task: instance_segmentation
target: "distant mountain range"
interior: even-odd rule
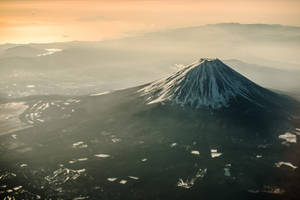
[[[173,72],[176,65],[186,64],[201,57],[217,57],[237,71],[245,75],[264,87],[289,92],[298,97],[297,93],[300,89],[300,84],[298,80],[300,75],[300,61],[297,53],[300,52],[300,28],[280,25],[225,23],[170,30],[152,33],[144,33],[136,36],[115,40],[96,42],[75,42],[40,44],[30,44],[22,45],[12,44],[0,45],[0,92],[9,98],[37,94],[59,94],[80,95],[135,86],[140,84],[144,84]],[[27,88],[26,85],[34,85],[34,88]]]

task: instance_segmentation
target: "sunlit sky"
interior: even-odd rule
[[[282,24],[287,25],[300,26],[300,0],[89,0],[0,0],[0,43],[19,43],[42,42],[54,42],[78,40],[85,41],[91,41],[118,38],[150,31],[162,30],[166,29],[201,25],[226,22],[253,23]]]

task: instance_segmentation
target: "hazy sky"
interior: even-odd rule
[[[12,43],[47,42],[79,40],[99,40],[115,38],[136,34],[146,31],[152,31],[164,29],[202,25],[207,24],[226,22],[255,23],[283,24],[288,25],[300,26],[300,0],[179,0],[84,0],[0,0],[0,43],[14,42]]]

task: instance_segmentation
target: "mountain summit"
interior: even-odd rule
[[[182,105],[189,105],[196,108],[205,107],[216,109],[229,107],[235,104],[242,104],[247,106],[250,104],[261,107],[266,107],[278,103],[279,95],[256,84],[231,68],[218,59],[211,59],[203,58],[198,61],[184,67],[170,76],[154,82],[139,90],[143,96],[148,96],[147,101],[148,104],[163,102],[169,102]]]

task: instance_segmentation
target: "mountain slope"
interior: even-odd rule
[[[215,199],[273,199],[274,195],[281,195],[276,199],[297,199],[299,195],[299,169],[300,147],[296,137],[300,130],[300,121],[287,118],[279,118],[262,108],[259,113],[253,107],[261,108],[257,103],[262,103],[274,97],[274,101],[281,99],[279,95],[262,88],[215,60],[202,60],[205,65],[191,67],[181,71],[168,79],[168,85],[163,81],[161,87],[166,86],[167,95],[174,98],[195,96],[212,100],[218,99],[231,95],[239,102],[243,103],[253,110],[254,115],[244,115],[245,108],[228,103],[231,107],[223,112],[213,112],[207,109],[198,109],[188,106],[183,109],[179,106],[167,103],[171,99],[164,99],[165,104],[155,103],[145,106],[145,98],[139,94],[146,89],[142,86],[117,91],[93,94],[89,96],[32,96],[2,103],[2,110],[7,111],[8,115],[2,115],[2,127],[6,128],[6,134],[0,134],[0,179],[5,183],[4,192],[0,194],[0,199],[10,198],[21,199],[107,199],[143,199],[147,200],[162,199]],[[27,108],[21,115],[12,108],[18,106],[22,109]],[[199,93],[200,83],[208,85]],[[17,125],[19,130],[10,132]],[[261,93],[261,99],[253,97]],[[235,109],[239,112],[230,112]],[[201,66],[203,71],[199,73]]]

